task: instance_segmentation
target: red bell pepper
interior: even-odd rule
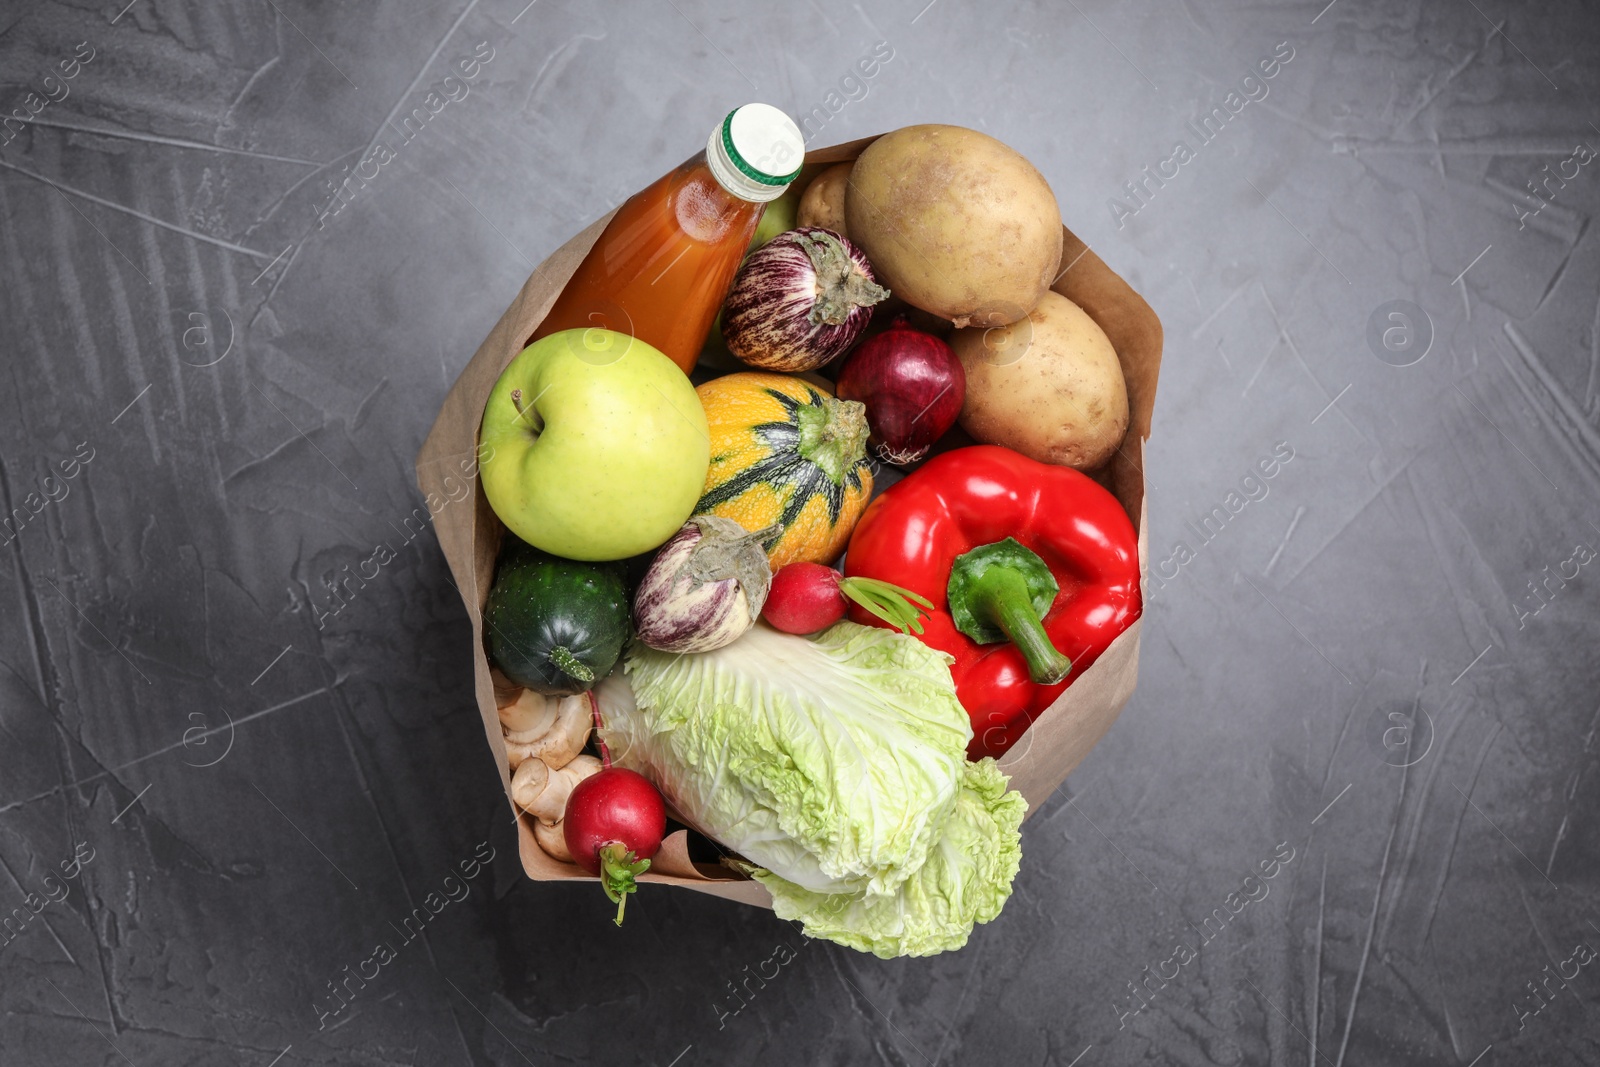
[[[1072,468],[1039,463],[1007,448],[983,445],[955,450],[938,456],[882,494],[867,509],[854,530],[846,559],[846,573],[894,583],[930,599],[934,606],[919,639],[955,658],[951,670],[958,697],[973,723],[969,757],[1001,756],[1031,724],[1142,612],[1137,538],[1126,512],[1106,489]],[[855,622],[889,625],[860,608],[851,609]]]

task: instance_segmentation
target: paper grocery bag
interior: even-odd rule
[[[609,221],[609,214],[578,234],[538,266],[452,386],[416,461],[418,485],[426,496],[438,539],[470,618],[476,702],[510,804],[510,774],[483,637],[482,612],[490,590],[503,527],[492,512],[476,478],[478,430],[484,405],[499,375],[521,349]],[[1162,349],[1162,325],[1148,304],[1075,235],[1065,229],[1062,271],[1053,289],[1080,305],[1105,331],[1117,351],[1126,381],[1130,410],[1129,429],[1121,449],[1099,478],[1121,502],[1138,530],[1141,577],[1147,576],[1143,447],[1149,435]],[[1036,812],[1111,726],[1136,687],[1142,618],[1121,634],[1033,724],[999,764]],[[772,901],[764,888],[723,868],[691,861],[685,832],[671,834],[642,881],[673,884],[768,908]],[[588,879],[577,866],[552,859],[538,846],[527,815],[518,819],[520,855],[527,875],[535,880]],[[875,137],[809,152],[799,181],[805,182],[822,166],[854,159]]]

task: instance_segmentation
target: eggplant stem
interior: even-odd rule
[[[734,579],[749,598],[764,581],[770,585],[770,566],[767,559],[765,541],[770,538],[775,539],[783,531],[780,523],[752,532],[735,520],[708,514],[693,515],[689,522],[700,531],[700,538],[691,547],[679,573],[686,573],[694,583],[710,583]]]
[[[799,243],[811,262],[814,277],[815,297],[807,318],[812,325],[825,324],[835,326],[845,323],[857,308],[875,305],[888,297],[889,291],[873,282],[854,260],[841,240],[826,229],[798,236]]]
[[[741,544],[760,543],[764,545],[767,539],[774,538],[783,531],[784,527],[782,523],[773,523],[761,529],[748,534],[739,540]]]

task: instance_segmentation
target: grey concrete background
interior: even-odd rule
[[[0,913],[67,887],[0,947],[0,1063],[39,1064],[1079,1064],[1572,1064],[1600,1062],[1597,724],[1600,483],[1598,164],[1597,24],[1589,5],[1449,0],[1202,4],[1191,0],[715,4],[697,0],[465,0],[0,3],[0,113],[38,111],[0,140],[1,506],[26,513],[0,557]],[[1164,317],[1168,342],[1148,460],[1153,590],[1138,691],[1117,726],[1024,833],[1024,866],[1008,908],[959,954],[887,963],[803,938],[768,914],[679,891],[643,891],[620,932],[593,887],[526,883],[469,692],[466,619],[432,540],[406,541],[400,521],[419,506],[411,461],[448,385],[535,263],[586,223],[693,151],[726,109],[752,98],[824,116],[816,146],[925,120],[982,128],[1025,152],[1054,184],[1069,224]],[[344,1009],[330,1013],[329,989],[464,862],[495,857]],[[1162,987],[1176,944],[1283,844],[1293,857],[1229,927]],[[481,42],[493,55],[408,143],[387,132]],[[316,624],[327,581],[385,543],[397,554],[346,608]],[[380,139],[394,151],[365,189],[322,221],[334,183]],[[1238,112],[1205,143],[1190,128],[1235,90]],[[1240,484],[1281,441],[1294,455],[1269,482]],[[870,82],[844,80],[878,41],[894,52]],[[1269,81],[1243,81],[1281,46],[1293,52]],[[1230,515],[1218,533],[1195,528],[1218,505]]]

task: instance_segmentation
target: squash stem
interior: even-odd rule
[[[592,683],[595,679],[593,670],[576,658],[572,652],[564,646],[557,645],[548,652],[548,657],[555,666],[574,680],[586,685]]]
[[[866,445],[870,433],[864,403],[813,394],[813,403],[800,405],[796,414],[798,426],[798,451],[801,457],[818,467],[836,485],[843,485],[848,473],[866,456]]]

